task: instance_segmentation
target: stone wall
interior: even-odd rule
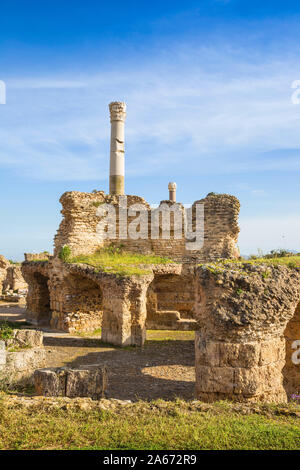
[[[295,314],[296,307],[300,299],[300,269],[290,269],[284,266],[271,267],[237,263],[219,267],[203,265],[196,269],[196,301],[195,312],[200,328],[196,335],[195,343],[196,363],[196,392],[199,399],[209,401],[228,399],[239,401],[271,401],[278,402],[285,401],[289,392],[285,387],[283,371],[286,358],[286,342],[284,336],[286,326]]]
[[[28,286],[22,275],[21,266],[17,265],[12,265],[7,268],[7,275],[5,280],[3,284],[3,290],[20,291],[26,291],[28,287]]]
[[[22,265],[22,273],[28,285],[28,291],[26,299],[26,313],[28,321],[36,325],[48,325],[50,318],[50,300],[49,283],[50,271],[49,269],[50,265],[48,261],[37,261],[33,262],[24,262]]]
[[[3,289],[3,285],[6,279],[7,275],[7,269],[9,268],[10,264],[9,262],[4,256],[0,255],[0,294],[2,293]]]
[[[14,291],[12,292],[21,291],[26,291],[28,286],[22,275],[21,266],[19,265],[14,265],[9,262],[4,256],[0,255],[0,296],[3,292]]]
[[[63,263],[60,259],[54,258],[47,262],[24,262],[22,266],[23,275],[29,284],[27,299],[27,319],[34,324],[40,325],[48,324],[53,328],[69,332],[82,331],[90,331],[102,326],[102,340],[106,342],[121,345],[141,345],[145,342],[147,310],[147,295],[148,287],[155,277],[163,277],[167,275],[179,276],[183,267],[178,264],[157,265],[149,266],[150,274],[139,276],[122,277],[104,272],[100,272],[89,266]]]
[[[42,252],[40,253],[25,253],[24,255],[25,261],[45,261],[50,259],[51,257],[51,255],[47,252]]]
[[[104,397],[105,391],[108,384],[106,367],[92,366],[83,366],[77,369],[64,367],[60,368],[42,369],[36,370],[34,374],[34,382],[36,393],[39,395],[48,396],[63,396],[71,398],[82,397],[89,397],[95,400],[98,400]]]
[[[12,338],[5,341],[0,341],[0,381],[2,385],[10,386],[16,384],[20,384],[33,383],[33,373],[36,369],[45,365],[46,357],[46,352],[43,347],[43,335],[41,332],[33,330],[27,330],[14,330]],[[16,351],[13,349],[19,349]]]
[[[117,209],[116,232],[116,237],[112,236],[108,239],[104,239],[97,227],[101,219],[97,214],[97,208],[106,203],[111,204],[118,208],[119,196],[106,195],[103,191],[92,193],[73,192],[64,193],[61,198],[63,220],[55,237],[55,256],[57,256],[64,245],[68,245],[71,249],[73,255],[92,253],[102,246],[106,246],[112,242],[122,243],[126,250],[143,253],[154,253],[160,256],[167,256],[178,261],[207,260],[221,258],[238,257],[236,245],[239,230],[238,226],[239,202],[234,196],[210,194],[205,198],[195,202],[194,207],[199,203],[204,205],[204,246],[199,250],[186,250],[186,238],[176,239],[174,235],[173,219],[171,216],[171,239],[163,239],[162,219],[160,219],[159,236],[158,240],[153,238],[151,228],[151,213],[149,204],[141,197],[128,195],[126,203],[128,208],[135,204],[140,204],[147,210],[148,228],[148,238],[135,240],[130,238],[127,233],[123,234],[119,232],[119,223],[122,216]],[[127,217],[127,227],[135,219],[136,215]],[[181,210],[183,218],[183,207],[180,203],[175,205]],[[162,204],[170,206],[171,201],[162,201]],[[195,216],[192,223],[195,224]]]
[[[189,264],[183,264],[180,274],[168,274],[159,276],[155,276],[148,288],[147,293],[147,329],[195,330],[197,326],[194,317],[194,306],[195,302],[194,289],[194,266]]]
[[[284,380],[284,385],[286,392],[287,390],[288,397],[292,397],[292,395],[296,395],[300,396],[300,302],[297,307],[294,315],[288,323],[284,332],[286,344],[285,366],[283,370]]]

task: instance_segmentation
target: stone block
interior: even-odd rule
[[[65,396],[66,386],[66,372],[60,369],[39,369],[34,372],[34,382],[35,390],[38,395],[49,396]]]
[[[36,393],[40,395],[49,396],[65,396],[70,398],[81,397],[90,397],[93,399],[99,399],[102,397],[107,386],[107,372],[105,367],[98,367],[80,369],[59,368],[49,369],[40,369],[35,371],[34,376],[34,382]]]
[[[196,374],[197,392],[214,392],[232,394],[234,390],[234,373],[235,369],[228,367],[212,367],[200,366],[196,365]]]
[[[90,397],[95,399],[99,399],[103,396],[107,381],[106,376],[106,370],[97,368],[93,370],[69,370],[67,374],[66,392],[66,396],[71,398],[80,397]]]
[[[196,364],[206,366],[220,366],[220,358],[219,343],[207,340],[203,337],[199,331],[196,331],[195,336],[195,354]]]
[[[42,347],[43,345],[43,333],[40,331],[29,329],[21,329],[19,330],[14,330],[13,340],[19,344],[21,346],[27,346],[33,348],[38,347]]]
[[[6,352],[5,343],[4,341],[0,341],[0,368],[3,368],[5,366],[6,362]]]
[[[251,343],[219,343],[220,347],[220,366],[239,367],[244,367],[248,368],[253,367],[258,365],[260,357],[260,344],[255,342]]]
[[[261,343],[261,351],[259,365],[266,365],[274,363],[281,360],[284,360],[285,356],[285,342],[284,338],[274,338],[273,340]]]
[[[282,362],[275,363],[260,367],[254,367],[250,369],[242,368],[235,368],[234,375],[234,393],[246,395],[258,395],[266,392],[275,391],[282,391],[282,377],[281,373],[284,363]]]
[[[42,366],[45,362],[46,356],[46,351],[42,348],[34,348],[30,349],[26,349],[16,352],[7,352],[7,366],[12,372],[16,371],[30,371]]]
[[[206,339],[200,332],[196,332],[195,341],[196,362],[199,364],[208,366],[231,367],[253,367],[258,365],[260,360],[260,351],[261,347],[260,344],[255,342],[251,343],[236,343],[216,342]],[[277,360],[277,355],[275,360]]]

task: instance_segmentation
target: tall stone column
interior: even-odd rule
[[[125,154],[124,145],[124,127],[126,115],[126,104],[122,102],[113,102],[109,104],[111,127],[111,133],[110,156],[110,175],[109,190],[110,194],[123,195],[124,193],[124,152]]]

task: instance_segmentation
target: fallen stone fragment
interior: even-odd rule
[[[35,347],[42,347],[43,345],[43,332],[35,330],[29,329],[21,329],[19,330],[14,330],[13,333],[13,341],[21,346],[25,346],[34,348]]]
[[[97,367],[99,368],[87,369],[53,368],[54,369],[39,369],[34,372],[34,383],[36,392],[38,395],[49,396],[63,396],[72,398],[79,397],[89,397],[95,400],[102,398],[107,387],[107,372],[105,367]]]

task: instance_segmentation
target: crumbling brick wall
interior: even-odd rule
[[[10,290],[15,291],[26,290],[28,286],[22,275],[21,266],[11,264],[4,256],[0,255],[0,293]]]
[[[54,258],[47,262],[24,262],[22,266],[23,275],[29,284],[27,300],[27,317],[33,324],[43,324],[47,323],[54,328],[69,332],[82,331],[90,331],[102,326],[102,341],[120,345],[132,344],[141,345],[145,342],[147,310],[147,293],[149,285],[153,280],[154,276],[179,275],[181,271],[181,265],[177,264],[156,265],[150,266],[149,274],[138,276],[119,276],[95,270],[93,267],[88,266],[63,263],[60,259]]]
[[[7,270],[10,265],[9,261],[4,257],[5,256],[0,255],[0,294],[2,293],[3,289],[3,285],[7,277]]]
[[[28,291],[26,299],[26,316],[29,321],[36,325],[45,325],[49,324],[50,316],[50,303],[49,280],[50,274],[49,263],[45,261],[25,262],[22,265],[22,273],[28,285]]]
[[[299,302],[293,316],[288,323],[284,332],[286,343],[285,366],[283,370],[284,382],[284,386],[289,398],[290,398],[294,395],[300,396],[300,302]]]
[[[7,273],[6,278],[3,284],[3,289],[6,290],[18,291],[27,290],[28,286],[22,275],[21,268],[21,266],[16,265],[12,265],[7,268]]]
[[[194,305],[195,301],[194,292],[194,280],[195,274],[193,265],[186,264],[182,266],[180,273],[155,276],[148,289],[147,294],[147,329],[196,329],[196,325],[190,320],[194,319]]]
[[[171,219],[171,230],[169,239],[162,238],[162,219],[160,219],[159,234],[159,239],[153,239],[151,228],[151,213],[149,204],[142,198],[135,196],[127,196],[127,208],[135,204],[141,204],[148,212],[148,238],[136,240],[119,234],[119,213],[117,209],[116,231],[116,236],[109,239],[102,238],[97,228],[101,218],[97,214],[98,207],[106,203],[112,204],[117,208],[119,201],[118,196],[107,195],[102,191],[92,193],[68,192],[62,195],[61,199],[63,219],[55,238],[55,255],[58,255],[63,245],[68,245],[71,249],[73,255],[93,253],[96,249],[114,242],[121,243],[127,250],[142,253],[154,253],[160,256],[167,256],[178,261],[207,260],[221,258],[233,258],[238,256],[236,245],[239,230],[238,226],[239,202],[234,196],[210,194],[205,198],[195,202],[193,207],[197,204],[204,204],[204,246],[198,250],[187,250],[184,235],[181,240],[174,237],[172,216]],[[137,217],[128,215],[127,226]],[[162,201],[162,204],[171,205],[170,201]],[[178,205],[183,211],[183,206]]]

